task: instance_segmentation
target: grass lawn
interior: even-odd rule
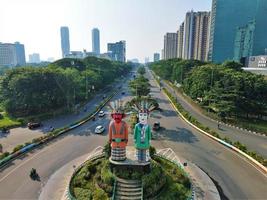
[[[21,125],[21,122],[17,121],[14,120],[10,118],[3,112],[1,112],[1,114],[3,117],[3,119],[0,119],[0,129],[6,127],[12,127],[16,126]]]

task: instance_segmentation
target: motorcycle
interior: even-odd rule
[[[36,170],[37,169],[32,168],[30,172],[30,178],[34,180],[39,180],[39,176]]]

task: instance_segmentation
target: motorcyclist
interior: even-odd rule
[[[30,174],[31,177],[33,177],[37,175],[37,172],[35,168],[32,168]]]

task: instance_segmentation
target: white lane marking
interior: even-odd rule
[[[19,168],[27,163],[37,156],[45,151],[48,151],[46,150],[50,149],[61,142],[65,140],[59,140],[57,143],[57,141],[53,144],[49,146],[48,146],[44,149],[37,153],[35,155],[31,157],[27,160],[19,165],[13,169],[3,177],[0,179],[0,183],[1,182],[5,179],[11,174]],[[88,127],[93,128],[91,127],[95,126],[95,123],[92,124]]]
[[[229,151],[243,160],[252,166],[265,177],[267,177],[267,174],[266,174],[259,169],[254,165],[242,156],[236,152],[234,150],[230,149],[224,145],[222,145],[223,147]],[[200,133],[203,137],[203,135],[207,137],[205,138],[209,138],[212,141],[217,144],[221,144],[219,142],[215,141],[211,138],[203,134],[199,131],[194,128],[194,127],[189,124],[184,120],[181,121],[183,121],[192,128],[196,130],[196,132]],[[169,101],[165,95],[162,91],[160,91],[161,97],[162,97]],[[172,109],[177,113],[177,117],[179,116],[175,107],[170,103],[168,104],[171,105]],[[156,82],[153,79],[154,83]]]

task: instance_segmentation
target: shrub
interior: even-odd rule
[[[4,118],[2,114],[0,112],[0,119],[3,119]]]
[[[101,189],[100,188],[96,188],[96,189],[93,193],[93,199],[99,199],[104,200],[108,199],[108,197],[106,193]]]
[[[17,145],[16,148],[15,146],[12,152],[13,153],[23,148],[25,146],[21,145]]]
[[[105,154],[105,157],[108,158],[111,156],[111,147],[109,142],[104,146],[104,150],[103,150]]]
[[[156,152],[156,151],[155,147],[151,146],[150,145],[149,152],[151,158],[152,158]]]
[[[92,194],[91,190],[82,188],[74,188],[74,194],[77,199],[82,200],[89,200],[87,199],[91,200],[92,198]]]
[[[10,155],[10,153],[8,152],[4,152],[4,153],[0,155],[0,160],[1,160]]]
[[[101,170],[101,178],[103,182],[104,183],[108,185],[113,185],[114,177],[109,168],[109,163],[107,160]]]

